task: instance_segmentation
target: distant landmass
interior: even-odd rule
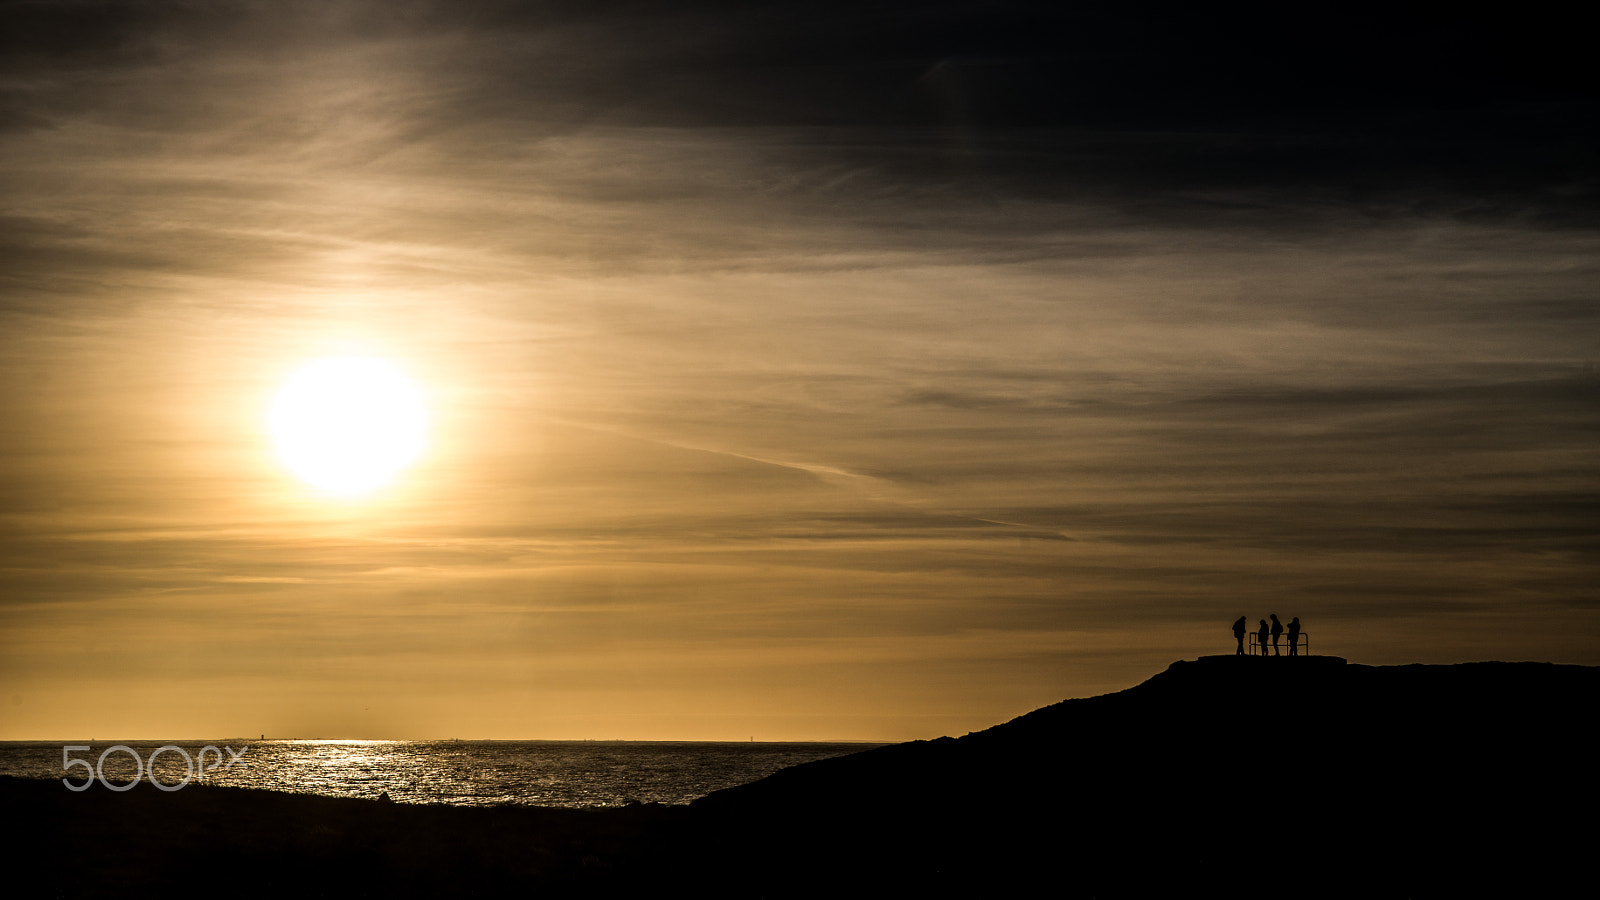
[[[1226,656],[1178,663],[1138,686],[1111,695],[1064,701],[968,736],[887,746],[786,769],[755,783],[713,793],[686,807],[639,806],[597,810],[429,807],[197,786],[180,791],[68,792],[58,782],[0,779],[17,876],[61,897],[199,889],[249,894],[278,893],[446,896],[505,890],[543,895],[634,896],[670,890],[705,896],[1131,896],[1266,892],[1305,896],[1516,896],[1588,881],[1597,791],[1590,722],[1600,691],[1600,668],[1505,662],[1371,667],[1332,657],[1262,658]]]

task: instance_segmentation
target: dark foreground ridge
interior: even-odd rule
[[[895,745],[798,766],[683,807],[640,806],[614,810],[454,809],[193,786],[182,791],[68,792],[57,782],[0,781],[8,825],[26,883],[54,886],[46,895],[150,894],[184,888],[247,894],[461,896],[503,891],[535,896],[677,894],[708,896],[1018,895],[1113,896],[1266,892],[1316,896],[1470,896],[1527,894],[1586,878],[1598,791],[1587,727],[1600,691],[1600,668],[1533,663],[1368,667],[1331,657],[1264,659],[1227,656],[1178,663],[1143,684],[1118,693],[1056,704],[967,737]]]
[[[1513,896],[1582,868],[1595,834],[1596,784],[1588,722],[1600,693],[1600,669],[1533,663],[1368,667],[1331,657],[1285,659],[1221,656],[1180,663],[1135,688],[1104,696],[1062,702],[963,738],[891,746],[784,770],[760,782],[713,794],[696,803],[747,878],[769,871],[797,872],[819,890],[831,881],[892,893],[908,889],[938,894],[1026,891],[1041,879],[1085,896],[1141,896],[1238,891],[1324,896],[1476,896],[1497,885]]]

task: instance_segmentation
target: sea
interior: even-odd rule
[[[129,788],[136,778],[173,792],[193,784],[211,784],[339,797],[377,798],[385,794],[395,802],[468,806],[521,805],[574,808],[623,806],[632,803],[685,804],[714,791],[756,781],[779,770],[810,761],[863,751],[881,745],[868,743],[767,742],[542,741],[458,740],[438,741],[262,740],[130,741],[66,744],[59,742],[0,742],[0,775],[65,780],[64,789],[103,791]]]

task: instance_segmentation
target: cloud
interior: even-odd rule
[[[228,662],[241,672],[225,689],[254,697],[280,683],[325,722],[351,711],[317,692],[465,698],[489,675],[499,686],[456,720],[430,706],[431,723],[479,722],[527,700],[617,717],[664,693],[694,713],[756,705],[766,688],[807,709],[843,704],[860,683],[938,722],[941,684],[971,710],[1058,699],[1198,652],[1246,606],[1303,616],[1321,648],[1374,662],[1511,651],[1588,661],[1594,573],[1595,244],[1588,98],[1548,77],[1560,67],[1500,68],[1527,35],[1395,14],[1371,30],[1359,9],[1317,28],[1277,8],[1252,19],[1156,4],[1154,14],[1026,4],[927,4],[916,16],[879,4],[417,4],[2,4],[0,290],[0,575],[6,675],[66,707],[134,672],[171,686]],[[300,359],[352,351],[400,359],[427,389],[439,423],[426,458],[387,494],[333,506],[286,477],[262,438],[265,399]],[[164,720],[154,699],[139,709],[184,729],[253,730],[197,715]],[[1439,640],[1421,649],[1392,632],[1421,628]],[[41,716],[28,737],[67,727]]]

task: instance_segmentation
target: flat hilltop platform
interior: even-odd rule
[[[1292,657],[1286,654],[1277,656],[1269,655],[1262,656],[1254,655],[1222,654],[1203,656],[1191,662],[1209,665],[1245,664],[1266,661],[1282,661],[1303,662],[1319,665],[1345,665],[1349,661],[1342,657],[1327,655],[1299,654]]]

